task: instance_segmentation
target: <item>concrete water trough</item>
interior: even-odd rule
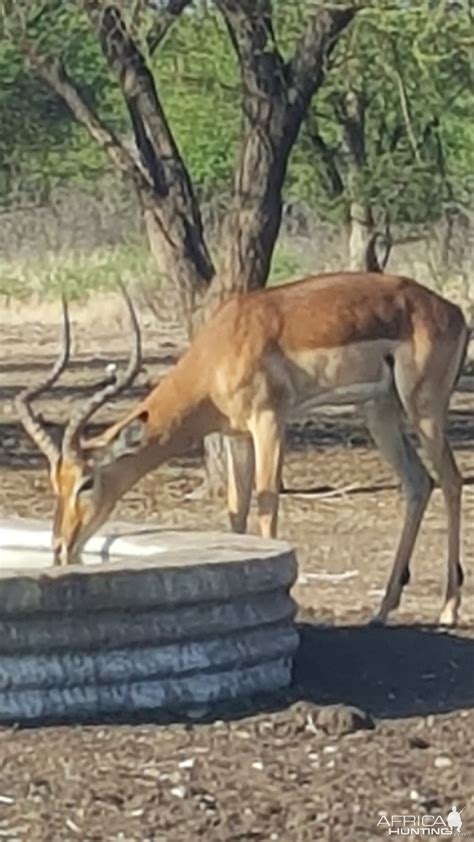
[[[295,606],[289,592],[297,573],[295,553],[287,544],[251,536],[157,530],[147,525],[111,524],[87,545],[83,564],[52,568],[51,537],[47,523],[18,519],[0,522],[0,723],[95,720],[166,712],[191,715],[211,709],[212,705],[287,686],[291,681],[292,660],[299,641],[294,621]]]

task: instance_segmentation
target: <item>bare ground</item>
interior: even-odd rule
[[[463,831],[474,839],[473,756],[474,710],[474,627],[473,582],[469,566],[474,540],[474,428],[472,391],[455,395],[449,430],[464,477],[464,542],[467,574],[461,627],[454,632],[441,632],[432,626],[441,603],[445,572],[445,523],[440,493],[435,491],[416,550],[411,582],[392,626],[382,631],[365,626],[379,603],[400,526],[402,504],[394,477],[373,449],[361,424],[350,412],[320,415],[290,428],[279,534],[297,545],[301,576],[294,592],[300,606],[301,641],[292,690],[200,719],[162,724],[144,722],[27,730],[0,729],[0,839],[34,842],[195,842],[271,842],[374,842],[387,836],[377,824],[381,814],[447,814],[454,804],[463,809]],[[50,517],[52,503],[44,464],[16,424],[11,401],[18,387],[40,376],[55,350],[54,314],[44,311],[34,323],[11,312],[2,312],[2,355],[0,366],[0,513]],[[200,454],[192,454],[145,478],[118,506],[117,518],[148,520],[188,528],[228,528],[223,504],[193,497],[203,478]],[[76,315],[81,337],[76,365],[42,406],[56,433],[78,388],[103,373],[103,365],[123,349],[119,314],[94,312]],[[151,328],[147,333],[148,372],[155,380],[176,355],[179,336],[168,330],[168,344]],[[343,734],[337,705],[355,705],[372,717],[375,728]],[[113,415],[125,409],[129,398],[113,409]]]

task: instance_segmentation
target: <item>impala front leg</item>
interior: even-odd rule
[[[272,538],[276,537],[277,529],[278,506],[283,453],[282,440],[282,426],[276,414],[269,409],[257,415],[251,426],[251,431],[254,443],[255,455],[255,468],[258,516],[261,534],[263,537]]]
[[[251,437],[226,437],[228,464],[228,509],[232,532],[245,533],[247,528],[247,521],[250,505],[255,469],[254,446]]]

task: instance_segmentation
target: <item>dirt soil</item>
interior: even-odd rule
[[[449,431],[464,478],[464,535],[466,578],[461,627],[450,633],[432,626],[441,604],[445,573],[445,522],[440,492],[434,493],[413,560],[412,579],[396,617],[387,629],[368,628],[367,622],[379,604],[400,527],[402,504],[396,480],[371,446],[360,420],[348,410],[307,418],[289,430],[279,533],[297,546],[301,575],[293,592],[300,606],[301,645],[296,661],[293,687],[287,692],[213,713],[197,711],[194,720],[164,724],[145,722],[0,731],[0,841],[21,842],[268,842],[375,842],[388,837],[386,824],[378,825],[382,815],[446,816],[454,804],[463,811],[462,834],[474,840],[474,628],[473,579],[469,564],[474,546],[474,394],[462,391],[455,395]],[[12,400],[19,386],[40,378],[55,352],[55,312],[22,313],[1,310],[2,354],[0,361],[0,515],[51,516],[52,502],[44,463],[16,423]],[[227,529],[224,505],[195,495],[204,477],[200,454],[191,454],[146,477],[118,506],[116,517],[198,529]],[[105,363],[125,353],[120,315],[96,309],[74,317],[81,335],[75,365],[41,406],[56,434],[77,391],[103,374]],[[147,377],[155,381],[178,354],[180,337],[170,329],[165,338],[151,325],[146,333]],[[144,377],[133,394],[103,414],[99,422],[121,413],[144,388]],[[351,705],[363,712],[372,728],[353,729]]]

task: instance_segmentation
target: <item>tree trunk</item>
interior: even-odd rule
[[[363,92],[349,89],[342,98],[337,111],[339,119],[343,127],[346,151],[348,156],[348,190],[350,197],[349,220],[349,267],[353,271],[383,272],[389,256],[392,245],[389,230],[387,216],[384,236],[376,228],[371,200],[367,193],[366,185],[368,178],[366,167],[366,146],[365,123],[366,99]]]
[[[233,294],[246,292],[264,286],[267,280],[274,248],[281,222],[282,204],[282,190],[290,154],[313,96],[323,83],[331,54],[340,36],[355,15],[355,9],[341,7],[321,8],[311,14],[291,60],[285,63],[275,41],[269,0],[238,0],[217,0],[216,4],[224,17],[241,69],[243,127],[240,151],[235,173],[233,195],[222,229],[221,242],[222,261],[206,295],[204,315],[209,315],[218,303]]]
[[[368,265],[369,245],[372,239],[374,232],[374,224],[373,217],[370,206],[365,203],[360,203],[356,201],[352,201],[350,205],[349,242],[349,266],[352,271],[364,271],[368,270]]]
[[[207,436],[204,441],[205,481],[202,491],[202,496],[207,496],[211,499],[221,499],[226,497],[227,489],[227,450],[225,444],[225,440],[222,435],[215,433]]]
[[[141,195],[142,214],[151,253],[158,270],[157,282],[150,288],[140,288],[145,301],[155,315],[162,320],[165,313],[172,313],[184,325],[189,341],[194,333],[193,314],[200,303],[206,287],[204,278],[196,265],[196,261],[190,258],[189,250],[185,252],[180,247],[180,241],[173,238],[163,238],[162,210],[159,198],[149,194],[144,201]],[[199,244],[199,231],[192,232]]]

